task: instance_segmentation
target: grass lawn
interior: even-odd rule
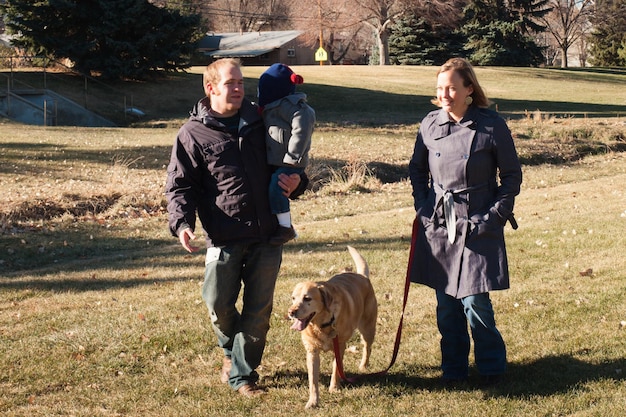
[[[199,69],[160,82],[125,85],[138,107],[146,109],[147,118],[122,129],[25,126],[0,119],[0,185],[3,203],[0,210],[0,411],[5,416],[378,416],[620,416],[626,408],[626,287],[624,283],[626,231],[626,77],[624,73],[539,69],[479,68],[478,77],[509,121],[523,165],[524,183],[515,210],[520,229],[505,229],[513,288],[492,294],[498,325],[508,345],[509,371],[505,383],[485,390],[472,384],[456,391],[439,384],[439,346],[433,290],[413,284],[410,289],[399,355],[387,376],[369,376],[333,395],[322,389],[320,409],[304,413],[308,392],[304,347],[286,317],[292,286],[304,279],[323,280],[352,264],[345,245],[355,246],[367,259],[379,303],[379,317],[370,370],[384,370],[389,363],[401,311],[413,209],[407,169],[419,120],[431,107],[435,68],[315,67],[296,68],[305,78],[303,89],[318,112],[319,126],[314,134],[311,167],[312,187],[292,208],[299,239],[286,245],[266,352],[259,373],[270,392],[255,400],[240,398],[218,380],[221,358],[200,293],[203,270],[203,254],[188,255],[167,231],[163,191],[168,154],[177,129],[200,92]],[[345,360],[346,373],[356,375],[361,346],[355,336]],[[322,355],[322,385],[328,385],[332,354]],[[244,68],[249,94],[262,68]]]

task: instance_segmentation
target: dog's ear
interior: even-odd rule
[[[328,310],[330,310],[333,299],[331,292],[327,290],[325,286],[321,284],[317,286],[317,287],[320,292],[321,297],[324,307]]]

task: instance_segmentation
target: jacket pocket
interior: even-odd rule
[[[469,231],[469,237],[475,238],[491,236],[492,237],[501,235],[506,221],[502,219],[500,215],[495,210],[495,208],[491,208],[489,211],[482,215],[476,215],[471,217],[468,223]]]
[[[282,128],[278,126],[273,125],[268,127],[268,132],[273,141],[281,145],[281,150],[285,143],[285,130]]]
[[[268,126],[268,136],[266,140],[267,161],[271,165],[279,166],[283,165],[283,159],[288,149],[288,145],[286,135],[286,131],[278,126]]]
[[[236,218],[241,217],[241,214],[246,212],[246,208],[248,204],[246,200],[245,195],[221,195],[216,197],[215,205],[219,210],[229,217]]]
[[[256,226],[254,211],[245,194],[241,195],[221,195],[216,197],[215,204],[212,209],[210,224],[211,230],[210,237],[215,240],[221,241],[250,235]]]

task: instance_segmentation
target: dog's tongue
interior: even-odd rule
[[[291,329],[299,331],[301,331],[305,329],[307,324],[306,323],[305,321],[294,319],[294,321],[291,327]]]

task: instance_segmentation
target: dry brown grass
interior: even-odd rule
[[[307,395],[305,354],[298,335],[289,329],[286,312],[292,287],[302,279],[325,279],[352,263],[344,245],[354,245],[367,258],[379,302],[379,320],[371,370],[383,370],[389,363],[400,313],[411,226],[414,213],[406,170],[417,126],[323,126],[315,132],[311,171],[318,185],[292,204],[299,239],[287,245],[277,288],[268,346],[259,372],[270,391],[265,398],[251,401],[238,397],[217,379],[221,359],[200,294],[203,254],[188,255],[167,231],[163,192],[165,169],[176,128],[95,129],[26,127],[2,121],[0,127],[2,205],[0,214],[0,413],[9,416],[222,416],[289,416],[303,414]],[[322,391],[321,408],[310,415],[411,416],[617,416],[626,408],[625,353],[626,290],[623,283],[626,212],[626,159],[623,147],[625,130],[624,119],[581,119],[531,116],[510,123],[524,166],[524,185],[515,207],[520,229],[506,230],[513,288],[492,294],[499,326],[507,341],[510,363],[508,382],[492,389],[445,390],[439,383],[439,351],[432,290],[412,285],[398,360],[387,376],[369,377],[335,395]],[[359,353],[345,357],[346,372],[356,373]],[[323,355],[322,375],[329,376],[331,355]]]

